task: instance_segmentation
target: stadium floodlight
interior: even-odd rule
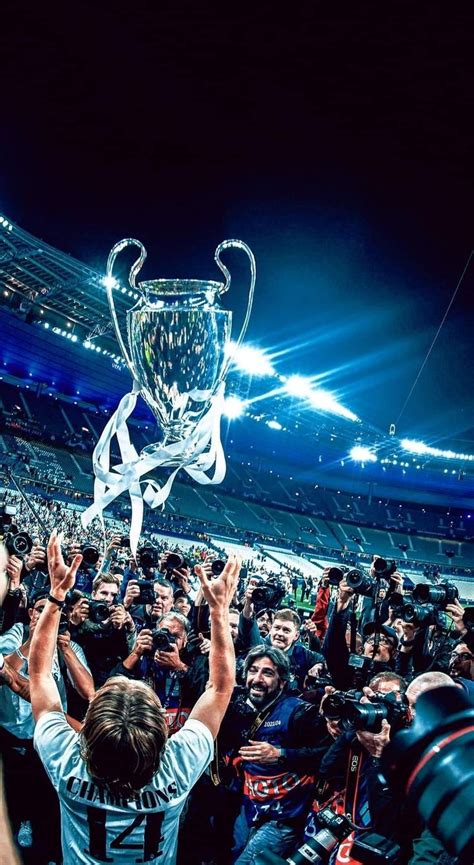
[[[322,389],[317,389],[311,392],[310,401],[313,407],[323,411],[341,416],[353,421],[359,421],[358,417],[352,412],[339,403],[333,395]]]
[[[232,359],[232,363],[234,367],[253,376],[271,376],[276,373],[267,355],[261,350],[252,346],[244,345],[237,345],[231,341],[228,348],[228,352]]]
[[[355,462],[365,463],[370,462],[376,462],[377,458],[376,454],[369,448],[361,445],[357,445],[351,449],[349,454],[351,459]]]
[[[245,409],[245,404],[242,400],[235,396],[231,395],[224,400],[223,410],[223,414],[230,419],[236,418],[240,416],[244,413]]]
[[[110,275],[105,275],[101,280],[102,285],[106,288],[108,288],[115,289],[119,287],[119,285],[118,281],[114,276]]]
[[[309,398],[312,392],[311,380],[305,377],[296,374],[288,377],[284,383],[284,388],[287,393],[293,396]]]
[[[281,424],[277,421],[277,420],[274,419],[267,421],[267,426],[272,429],[277,430],[282,430],[283,428]]]
[[[459,453],[452,450],[444,450],[427,445],[424,443],[419,441],[407,439],[403,439],[399,442],[402,448],[412,453],[450,460],[454,459],[462,461],[474,461],[474,454]]]

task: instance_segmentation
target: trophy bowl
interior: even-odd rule
[[[212,281],[160,279],[137,284],[143,296],[127,314],[127,331],[131,363],[142,396],[160,424],[166,444],[178,441],[188,436],[209,408],[211,399],[223,378],[226,364],[226,346],[230,340],[232,313],[219,307],[215,300],[224,289],[224,284]]]

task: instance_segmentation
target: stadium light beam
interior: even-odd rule
[[[450,450],[444,450],[430,446],[420,441],[406,439],[402,439],[400,442],[401,447],[411,453],[429,456],[437,458],[452,460],[453,459],[470,462],[474,461],[474,454],[461,453]]]
[[[351,459],[355,462],[365,463],[369,462],[373,463],[377,461],[377,456],[370,448],[363,446],[358,445],[352,448],[349,453]]]
[[[224,401],[223,409],[223,413],[226,417],[230,419],[234,419],[240,416],[244,413],[246,405],[242,400],[235,396],[228,396]]]
[[[232,365],[239,370],[253,376],[273,376],[275,371],[267,355],[260,349],[246,345],[237,345],[232,341],[228,346],[227,351],[232,360]]]
[[[287,393],[292,396],[309,398],[312,392],[311,381],[307,378],[296,374],[288,377],[284,383],[284,388]]]
[[[102,285],[106,288],[116,289],[120,287],[117,279],[111,275],[106,275],[101,279]]]

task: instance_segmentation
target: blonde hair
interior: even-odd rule
[[[273,622],[279,619],[280,620],[290,622],[299,630],[301,627],[301,620],[299,615],[293,610],[289,608],[285,608],[276,610],[273,618]]]
[[[139,790],[149,783],[158,770],[162,753],[167,740],[167,726],[164,712],[158,698],[152,689],[143,682],[130,680],[122,676],[116,676],[108,680],[96,693],[89,706],[81,733],[81,753],[91,777],[95,782],[104,786],[114,794],[126,798],[133,798]]]

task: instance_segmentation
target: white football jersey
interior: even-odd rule
[[[35,747],[59,796],[61,811],[61,830],[64,865],[76,865],[80,863],[149,863],[158,865],[174,865],[176,857],[179,818],[189,792],[212,759],[214,746],[212,735],[206,726],[197,720],[189,720],[166,744],[158,772],[150,784],[143,788],[135,800],[123,800],[110,794],[92,780],[80,755],[79,735],[70,728],[61,712],[52,712],[42,715],[36,726],[34,736]]]

